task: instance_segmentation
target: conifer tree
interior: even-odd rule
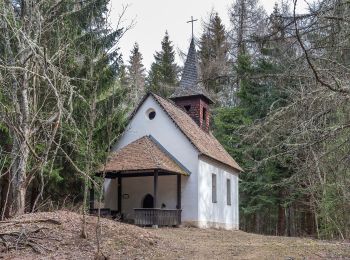
[[[290,172],[278,160],[260,167],[255,166],[256,161],[262,160],[265,152],[265,147],[256,148],[251,140],[247,140],[238,146],[239,141],[239,129],[244,128],[248,128],[257,120],[262,120],[268,113],[271,106],[276,100],[280,100],[281,104],[284,97],[279,91],[277,86],[272,83],[274,82],[262,81],[253,80],[254,75],[277,72],[276,66],[264,60],[256,61],[254,65],[250,56],[246,54],[244,55],[239,55],[236,64],[235,69],[241,80],[241,86],[237,94],[241,102],[235,107],[222,108],[217,110],[217,116],[214,120],[215,124],[215,132],[218,138],[232,155],[243,162],[242,166],[247,172],[241,176],[240,192],[241,201],[240,205],[241,227],[246,230],[259,233],[263,232],[272,233],[278,222],[278,212],[279,206],[286,202],[284,193],[285,189],[283,179],[289,177]],[[265,225],[267,218],[273,225],[269,226]]]
[[[231,66],[230,62],[229,53],[230,48],[227,37],[227,33],[221,19],[217,13],[213,13],[210,15],[209,22],[204,26],[204,31],[200,39],[199,45],[200,45],[199,55],[199,59],[201,72],[201,77],[205,87],[212,93],[217,94],[221,94],[224,89],[227,82],[227,77],[230,72]]]
[[[127,89],[129,83],[128,80],[127,71],[127,67],[124,63],[122,55],[120,55],[119,68],[117,74],[117,79],[120,85],[123,89]]]
[[[257,43],[253,39],[259,35],[263,35],[266,26],[265,23],[265,18],[266,14],[264,9],[260,6],[258,0],[235,0],[232,5],[230,12],[231,28],[230,38],[232,47],[231,51],[231,55],[234,61],[238,60],[240,55],[256,55],[256,53],[259,53],[259,47]],[[233,74],[232,87],[234,93],[238,93],[241,86],[241,79],[237,71],[233,70]],[[239,104],[239,98],[235,95],[233,101],[234,104]]]
[[[129,93],[129,98],[133,104],[135,104],[145,92],[145,69],[143,64],[142,63],[143,58],[142,55],[139,50],[139,46],[138,43],[135,43],[131,52],[131,55],[129,60],[129,64],[127,67],[127,74]]]
[[[33,6],[32,1],[24,0],[22,1],[1,1],[0,6],[0,23],[5,26],[4,32],[6,36],[0,39],[0,58],[3,64],[0,74],[5,77],[0,77],[0,115],[4,106],[9,108],[8,119],[0,118],[0,126],[5,128],[9,136],[11,151],[7,157],[9,162],[9,177],[19,181],[12,183],[8,196],[0,198],[6,205],[2,204],[0,217],[23,214],[25,210],[35,210],[46,192],[57,191],[57,180],[64,180],[64,184],[59,191],[62,195],[70,183],[81,185],[82,172],[85,178],[104,157],[104,152],[109,145],[105,137],[107,129],[106,117],[113,131],[121,125],[119,120],[122,114],[117,106],[111,111],[111,103],[120,104],[120,95],[112,95],[117,72],[119,68],[120,56],[117,49],[113,48],[122,35],[122,29],[109,30],[107,24],[108,0],[90,0],[77,3],[73,1],[63,1],[58,4],[54,1],[46,1]],[[13,66],[22,66],[20,74]],[[83,193],[87,194],[88,182]],[[35,72],[32,76],[31,68],[35,68]],[[56,194],[51,193],[49,197],[54,198]],[[21,111],[14,107],[22,107]],[[0,179],[4,174],[0,171]],[[31,196],[30,201],[25,200]],[[37,187],[32,187],[37,183]]]
[[[161,43],[162,47],[161,51],[157,52],[154,56],[155,61],[152,63],[147,80],[148,82],[148,89],[163,96],[168,96],[172,92],[174,87],[178,84],[178,67],[175,62],[175,54],[172,43],[169,38],[168,32],[166,31],[165,35]]]

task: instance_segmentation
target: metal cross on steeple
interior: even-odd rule
[[[193,25],[195,21],[198,21],[198,19],[193,19],[193,16],[191,16],[191,20],[186,22],[188,23],[192,23],[192,38],[194,38],[194,25]]]

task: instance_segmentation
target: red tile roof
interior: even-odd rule
[[[155,94],[151,93],[151,94],[169,116],[172,120],[177,126],[197,149],[201,154],[213,159],[237,170],[241,172],[244,170],[240,167],[237,163],[229,154],[212,134],[206,132],[199,127],[188,114],[171,101],[167,99],[161,97]]]
[[[100,168],[98,172],[122,172],[127,173],[139,171],[146,172],[157,170],[178,174],[185,175],[189,175],[187,171],[173,158],[169,154],[166,150],[157,143],[151,136],[145,136],[127,145],[118,151],[111,154],[106,165]]]

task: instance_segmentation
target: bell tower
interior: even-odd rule
[[[205,89],[199,80],[199,73],[197,57],[193,35],[192,33],[192,37],[186,60],[182,74],[180,85],[170,97],[170,99],[174,101],[176,105],[184,109],[190,116],[204,131],[209,132],[210,124],[210,116],[209,105],[213,103]],[[193,24],[193,17],[190,22]]]

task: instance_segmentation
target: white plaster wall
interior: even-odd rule
[[[238,173],[228,168],[205,157],[200,157],[199,164],[198,178],[199,184],[198,193],[199,191],[199,211],[198,226],[203,228],[210,227],[229,229],[239,229],[239,211],[238,188]],[[217,182],[217,203],[212,203],[212,174],[216,174]],[[226,182],[227,178],[231,180],[231,205],[227,205],[227,199],[226,195],[227,193]]]
[[[113,150],[118,150],[130,143],[146,135],[151,135],[164,147],[180,162],[192,173],[190,177],[182,177],[182,221],[196,221],[198,218],[198,187],[197,185],[198,177],[197,173],[198,169],[198,152],[184,135],[153,98],[151,95],[144,102],[129,124],[125,132],[117,144],[113,148]],[[117,200],[116,181],[106,180],[105,185],[105,203],[106,207],[116,206]],[[147,119],[146,111],[152,107],[156,112],[156,117],[152,120]],[[142,182],[149,177],[143,177],[140,181],[141,185],[134,183],[135,188],[145,186],[148,181]],[[123,181],[127,182],[138,182],[137,178],[124,178]],[[131,208],[133,206],[126,206],[127,201],[123,201],[123,210]],[[161,204],[162,196],[163,195],[159,194],[158,199]],[[171,185],[176,187],[176,178]],[[159,189],[162,189],[162,184],[159,182]],[[170,184],[162,183],[168,187]],[[135,205],[131,201],[129,205]],[[149,188],[153,191],[152,185]],[[176,195],[173,197],[176,199]]]

